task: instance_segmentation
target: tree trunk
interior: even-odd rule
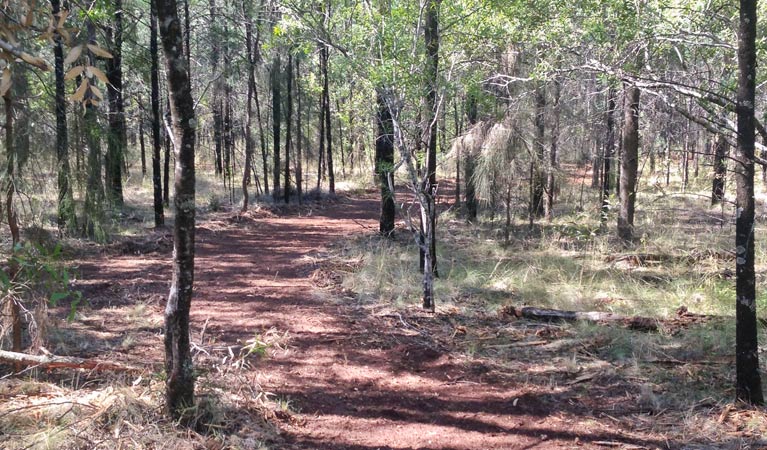
[[[166,109],[164,113],[166,127],[165,128],[164,151],[163,190],[163,202],[166,208],[170,206],[170,189],[169,189],[171,144],[172,123],[170,99],[170,94],[166,98]]]
[[[68,146],[68,134],[66,112],[67,107],[64,74],[64,58],[62,44],[62,36],[56,31],[54,37],[55,44],[54,46],[55,96],[56,132],[58,194],[57,209],[57,223],[60,234],[73,231],[77,228],[75,207],[73,198]],[[61,10],[60,0],[51,0],[52,12],[57,21]]]
[[[112,44],[111,48],[112,58],[106,60],[106,74],[110,84],[107,89],[109,116],[108,115],[109,131],[107,141],[107,152],[105,160],[106,186],[107,198],[110,204],[116,208],[121,210],[123,203],[122,168],[124,164],[125,152],[127,148],[127,136],[124,109],[122,73],[122,52],[123,30],[122,20],[123,14],[122,0],[113,0],[114,16],[113,29],[107,29],[107,35]]]
[[[159,75],[159,62],[158,47],[157,24],[157,14],[155,0],[151,0],[150,33],[151,82],[152,137],[153,141],[152,161],[153,177],[153,198],[155,227],[160,227],[164,225],[164,214],[162,192],[161,169],[161,141]]]
[[[755,214],[754,185],[755,121],[754,113],[756,70],[756,0],[740,0],[740,22],[738,32],[738,58],[737,125],[737,150],[735,159],[739,169],[734,171],[737,185],[736,214],[736,398],[760,406],[764,401],[760,376],[756,302],[754,257],[755,253],[754,236]]]
[[[720,203],[724,200],[725,180],[727,171],[726,162],[728,146],[724,137],[717,135],[714,145],[714,176],[712,182],[712,198],[711,202],[713,206]]]
[[[287,65],[286,82],[287,84],[286,89],[287,93],[286,104],[286,115],[285,119],[286,125],[285,162],[284,163],[285,169],[284,178],[284,199],[286,204],[288,204],[290,200],[290,157],[292,134],[292,114],[293,110],[292,101],[293,63],[292,54],[289,52]]]
[[[281,73],[280,75],[281,65],[279,52],[276,48],[272,65],[271,76],[272,100],[272,115],[273,137],[273,200],[279,199],[280,183],[280,173],[281,169],[280,156],[281,113]]]
[[[474,176],[477,155],[472,152],[466,152],[464,166],[465,198],[465,202],[467,213],[467,219],[474,222],[477,218],[478,206]],[[478,120],[478,107],[476,94],[472,92],[467,93],[466,108],[467,120],[470,128],[477,124]]]
[[[439,58],[439,16],[441,0],[432,0],[427,5],[424,33],[424,39],[427,55],[426,69],[427,79],[427,92],[425,106],[427,117],[427,137],[428,135],[426,162],[427,177],[426,178],[425,193],[429,202],[428,215],[430,234],[426,236],[429,248],[428,254],[423,256],[425,261],[427,257],[432,260],[426,262],[434,275],[438,277],[438,267],[436,247],[436,199],[438,186],[436,177],[437,163],[439,105],[437,101]],[[424,303],[424,308],[434,308],[430,300],[430,304]]]
[[[634,215],[636,192],[636,185],[638,165],[639,123],[639,107],[640,91],[638,87],[626,85],[626,107],[624,111],[623,143],[622,147],[620,185],[620,207],[617,228],[618,235],[626,244],[633,240]]]
[[[172,417],[186,419],[183,414],[194,404],[194,377],[189,340],[189,316],[193,290],[194,270],[195,216],[195,128],[196,124],[188,70],[184,56],[182,41],[183,37],[175,0],[156,0],[161,33],[166,62],[166,70],[170,95],[175,157],[174,204],[175,216],[174,227],[173,278],[165,312],[166,394],[167,408]]]
[[[317,193],[319,194],[321,187],[321,183],[325,176],[325,99],[324,86],[320,96],[319,114],[319,122],[318,126],[319,136],[318,164],[317,183]],[[322,68],[324,63],[323,50],[323,46],[320,45],[319,57],[320,77],[322,78],[324,72]]]
[[[375,171],[381,194],[379,225],[379,232],[385,236],[392,236],[395,228],[395,210],[394,195],[392,191],[394,181],[393,179],[394,157],[393,126],[391,113],[385,101],[383,92],[377,92],[377,132],[375,150]]]
[[[302,182],[303,176],[302,155],[303,137],[302,122],[301,118],[302,116],[300,74],[300,57],[297,57],[295,63],[295,80],[296,88],[297,110],[296,118],[297,122],[296,163],[296,171],[295,175],[298,203],[301,204],[303,195]]]
[[[533,177],[530,182],[534,184],[531,190],[531,214],[535,217],[542,217],[544,214],[544,187],[546,180],[546,171],[544,167],[545,161],[545,147],[544,143],[545,135],[545,109],[546,103],[545,88],[542,82],[535,89],[535,121],[536,137],[534,147],[535,148]]]
[[[327,45],[323,44],[321,52],[324,62],[321,67],[323,72],[323,90],[325,110],[325,123],[326,145],[327,169],[329,185],[329,193],[335,194],[335,181],[333,161],[332,144],[331,111],[330,105],[329,82],[328,76],[329,66],[329,49]]]
[[[242,7],[245,18],[245,37],[248,68],[247,105],[246,110],[245,139],[245,163],[243,169],[242,186],[243,202],[241,212],[247,212],[249,201],[248,185],[249,175],[251,169],[255,145],[252,132],[253,104],[253,97],[255,85],[255,62],[253,57],[252,26],[252,3],[248,0],[243,0]]]
[[[609,199],[611,188],[611,162],[614,156],[615,139],[614,130],[615,93],[615,91],[611,86],[608,90],[608,94],[606,116],[606,121],[607,127],[604,153],[603,158],[602,183],[602,199],[601,222],[602,226],[606,226],[610,207],[610,203]]]
[[[549,166],[547,170],[546,191],[545,216],[548,221],[553,220],[553,210],[555,198],[555,172],[557,167],[558,149],[558,143],[560,128],[560,98],[561,88],[559,79],[554,79],[554,86],[553,121],[551,135],[551,143],[549,155]]]

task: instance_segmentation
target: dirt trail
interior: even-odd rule
[[[648,448],[665,447],[661,442],[636,440],[604,424],[596,424],[584,405],[565,402],[567,395],[539,387],[539,392],[493,375],[487,367],[452,355],[448,347],[430,338],[412,317],[373,317],[353,305],[330,301],[317,294],[311,276],[317,268],[313,257],[328,244],[353,234],[373,232],[377,227],[377,201],[372,194],[358,199],[345,198],[303,214],[233,220],[237,216],[200,223],[198,228],[195,296],[192,308],[193,329],[198,332],[207,321],[206,338],[221,344],[236,344],[272,328],[290,335],[288,350],[263,359],[251,369],[259,373],[262,387],[288,403],[293,417],[281,424],[283,441],[276,444],[275,449],[491,449],[593,447],[600,441],[630,443]],[[136,283],[157,294],[160,305],[166,284],[167,256],[152,258],[131,256],[115,257],[83,267],[83,271],[101,275],[106,280],[120,279],[125,283]],[[152,350],[148,344],[145,350],[161,361],[159,345]],[[443,320],[424,313],[422,321]]]

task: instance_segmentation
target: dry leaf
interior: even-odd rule
[[[77,60],[80,56],[82,51],[82,45],[78,45],[76,46],[71,48],[68,54],[63,63],[65,65],[67,65],[72,63]]]
[[[85,66],[76,66],[69,70],[65,75],[64,80],[67,81],[72,79],[80,75],[85,70]]]
[[[103,95],[99,89],[94,85],[90,85],[91,92],[95,95],[98,99],[103,100]]]
[[[112,54],[96,45],[92,44],[87,44],[87,46],[90,51],[90,52],[99,57],[110,59],[113,57]]]
[[[75,93],[72,95],[71,100],[73,101],[80,102],[83,100],[89,84],[87,79],[85,78],[84,78]]]
[[[108,79],[104,72],[99,69],[98,68],[93,66],[89,66],[87,71],[91,72],[89,76],[94,76],[106,85],[110,84]]]

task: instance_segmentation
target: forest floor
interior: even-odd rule
[[[177,433],[174,441],[144,436],[153,426],[148,417],[163,417],[158,408],[162,384],[162,314],[169,284],[171,243],[170,229],[149,231],[100,249],[94,246],[79,253],[77,286],[85,297],[74,322],[65,323],[66,308],[54,311],[60,320],[50,328],[52,353],[104,358],[147,368],[142,376],[129,375],[122,380],[101,374],[60,375],[57,383],[70,389],[21,386],[22,381],[1,381],[0,396],[7,404],[24,410],[31,398],[77,397],[91,402],[77,421],[61,421],[67,412],[55,415],[65,431],[88,418],[105,432],[99,441],[82,433],[69,440],[46,437],[57,448],[248,448],[349,450],[400,449],[695,448],[766,448],[765,412],[703,398],[682,411],[664,407],[663,396],[636,366],[609,362],[587,345],[575,344],[567,327],[518,319],[503,312],[465,318],[457,308],[439,307],[434,315],[415,307],[362,303],[340,282],[344,272],[354,271],[359,262],[335,257],[332,248],[345,245],[355,236],[376,234],[378,201],[373,192],[318,203],[253,210],[245,214],[224,211],[205,213],[198,222],[195,292],[192,308],[192,338],[201,404],[201,420],[210,423],[207,436]],[[650,361],[662,371],[683,371],[697,383],[707,383],[708,365],[725,365],[732,361],[682,361],[671,359]],[[0,448],[28,448],[29,441],[11,433],[6,423],[0,423]],[[512,357],[499,360],[468,351],[477,344]],[[133,400],[113,400],[101,407],[106,392],[133,392]],[[715,434],[704,432],[705,424],[712,421],[721,427]],[[114,404],[122,405],[105,419],[104,412]]]

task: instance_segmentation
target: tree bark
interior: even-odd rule
[[[608,90],[608,94],[606,116],[606,135],[604,152],[603,157],[602,184],[602,191],[601,195],[602,199],[601,222],[602,226],[606,226],[610,207],[610,202],[609,198],[611,189],[611,178],[612,174],[611,167],[611,162],[614,156],[615,144],[614,121],[615,101],[615,91],[611,86]]]
[[[323,86],[325,123],[324,127],[326,136],[326,158],[329,186],[329,193],[335,194],[335,179],[333,162],[332,141],[331,115],[328,72],[329,70],[329,49],[327,45],[323,44],[321,52],[324,62],[321,67],[323,72]]]
[[[281,114],[281,64],[279,52],[276,48],[272,64],[271,77],[272,99],[272,115],[273,137],[273,199],[278,200],[280,192],[280,174],[281,170],[280,155]]]
[[[478,206],[474,176],[477,155],[472,152],[466,152],[464,166],[465,198],[465,202],[467,214],[468,221],[475,221],[477,217]],[[478,107],[476,95],[474,92],[467,93],[466,108],[466,112],[469,129],[478,123]]]
[[[560,115],[561,111],[560,104],[561,87],[559,79],[554,79],[554,86],[553,121],[551,135],[551,142],[549,154],[549,166],[547,170],[545,213],[545,217],[550,222],[553,218],[553,211],[555,199],[555,190],[556,186],[555,173],[557,167],[558,149],[558,143],[560,128]]]
[[[544,143],[545,135],[545,111],[546,103],[545,88],[542,82],[535,89],[535,121],[536,137],[534,145],[535,150],[534,161],[533,178],[530,182],[534,184],[531,190],[531,203],[530,212],[533,217],[542,217],[544,214],[544,187],[546,180],[546,171],[544,167],[545,161],[545,147]]]
[[[57,218],[57,223],[60,234],[73,231],[77,228],[75,208],[72,189],[70,165],[69,166],[68,135],[66,112],[67,107],[64,74],[64,59],[62,41],[62,36],[56,31],[54,35],[55,108],[56,118],[57,177],[58,185]],[[57,21],[61,10],[61,0],[51,0],[52,12]]]
[[[287,65],[286,82],[287,84],[286,89],[287,93],[286,104],[286,140],[285,149],[284,198],[286,204],[288,204],[290,200],[290,158],[292,135],[292,123],[293,103],[292,96],[293,70],[293,63],[292,54],[289,52]]]
[[[245,162],[243,170],[242,184],[243,202],[241,212],[247,212],[249,201],[248,185],[249,175],[251,169],[255,145],[252,132],[253,104],[253,98],[255,86],[255,62],[253,57],[252,26],[252,13],[251,9],[252,3],[248,0],[243,0],[242,6],[245,23],[245,37],[248,68],[247,105],[246,109],[245,140]]]
[[[424,39],[427,55],[426,69],[427,81],[426,109],[428,125],[428,136],[426,162],[427,182],[424,188],[426,196],[429,202],[428,216],[430,235],[426,236],[429,248],[428,257],[432,260],[427,263],[434,276],[438,276],[438,268],[436,246],[436,197],[438,188],[436,174],[437,166],[436,162],[437,158],[439,105],[437,101],[439,58],[439,16],[441,0],[430,0],[427,5],[424,32]],[[424,302],[424,308],[434,309],[430,298],[428,303]]]
[[[754,186],[755,120],[754,114],[756,69],[756,23],[757,19],[756,0],[740,0],[740,20],[738,32],[738,65],[737,118],[737,150],[735,159],[739,170],[734,170],[737,186],[736,211],[736,321],[736,399],[759,405],[764,403],[760,374],[757,321],[756,316],[756,280],[754,264],[755,248],[754,242],[755,210]]]
[[[153,198],[155,227],[160,227],[164,225],[164,213],[162,193],[161,164],[161,130],[159,80],[159,61],[157,27],[157,14],[155,0],[151,0],[150,33],[151,82],[151,90],[152,136],[153,141],[152,156],[153,184]]]
[[[394,150],[394,133],[391,113],[385,101],[383,92],[378,91],[377,96],[377,133],[375,147],[375,171],[380,190],[381,196],[379,223],[379,232],[385,236],[392,236],[395,228],[395,210],[394,195],[392,191],[393,186]]]
[[[165,331],[166,399],[168,412],[175,418],[189,419],[183,415],[194,402],[194,378],[189,339],[189,316],[193,292],[195,228],[195,134],[196,122],[188,69],[183,49],[183,35],[175,0],[156,0],[159,23],[166,63],[166,70],[170,96],[174,150],[176,157],[173,206],[175,211],[174,231],[173,278],[165,312]]]
[[[297,110],[296,118],[297,122],[296,161],[296,173],[295,173],[298,202],[300,205],[302,202],[303,193],[302,182],[303,175],[302,156],[303,135],[302,126],[301,88],[300,81],[300,57],[297,57],[295,63],[295,80],[296,88]]]
[[[626,96],[627,102],[624,114],[623,143],[622,147],[620,183],[620,207],[617,228],[618,237],[628,244],[633,239],[634,217],[638,163],[639,125],[639,106],[640,92],[639,88],[633,85],[626,85]]]
[[[85,359],[67,356],[49,355],[32,355],[24,353],[4,351],[0,349],[0,361],[9,362],[21,365],[38,367],[46,369],[65,368],[84,369],[94,371],[109,371],[132,372],[139,372],[147,369],[144,368],[129,366],[109,361],[101,361],[93,359]]]
[[[127,134],[125,121],[123,91],[122,74],[123,11],[122,0],[114,0],[113,4],[114,10],[113,28],[107,30],[107,34],[110,38],[112,58],[106,60],[106,74],[110,84],[107,88],[107,92],[109,112],[109,130],[107,142],[107,152],[105,160],[106,186],[107,198],[110,204],[119,209],[123,207],[122,168],[124,164],[125,152],[127,148]]]
[[[728,146],[725,138],[717,134],[714,145],[714,174],[712,182],[712,197],[711,202],[713,206],[722,202],[724,198],[725,182],[727,170],[726,161],[728,150]]]

